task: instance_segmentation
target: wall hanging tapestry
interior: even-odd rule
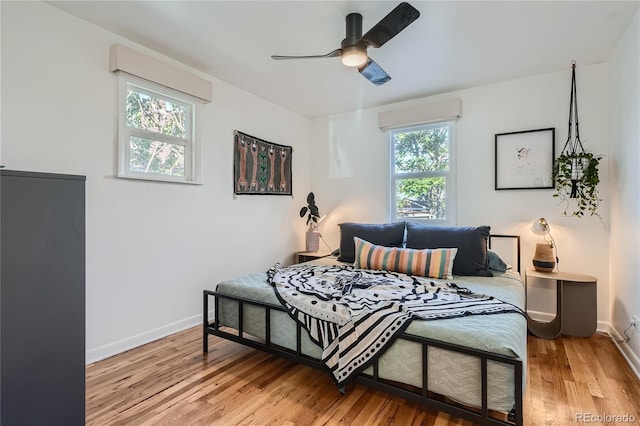
[[[292,195],[292,147],[277,144],[260,139],[238,131],[234,131],[234,194],[239,195],[249,194],[266,195]]]

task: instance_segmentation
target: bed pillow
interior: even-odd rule
[[[354,264],[356,268],[391,271],[405,273],[411,275],[442,279],[453,279],[452,270],[458,248],[440,248],[419,250],[376,245],[355,236],[355,259]]]
[[[405,223],[401,222],[385,224],[368,224],[347,222],[340,225],[340,254],[338,260],[350,263],[354,263],[355,255],[354,236],[370,242],[373,244],[389,247],[401,247],[404,240]]]
[[[499,272],[505,272],[512,267],[505,262],[497,253],[491,250],[487,250],[488,265],[489,269]]]
[[[453,266],[453,275],[478,276],[494,276],[489,269],[487,253],[487,242],[490,230],[490,226],[468,227],[453,227],[426,225],[411,222],[407,222],[407,232],[406,247],[416,249],[447,247],[454,247],[458,249]]]

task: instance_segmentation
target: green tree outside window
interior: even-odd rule
[[[395,193],[397,216],[403,218],[446,219],[446,191],[447,175],[449,171],[449,126],[442,126],[399,132],[394,132],[394,159]]]

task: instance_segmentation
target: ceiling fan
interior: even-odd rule
[[[362,15],[358,13],[350,13],[346,18],[346,37],[341,43],[341,47],[323,55],[290,56],[272,55],[271,59],[277,60],[341,57],[342,63],[347,66],[356,67],[361,74],[375,85],[381,85],[392,79],[378,64],[367,56],[367,47],[379,48],[403,30],[420,16],[420,12],[408,3],[402,2],[362,36]]]

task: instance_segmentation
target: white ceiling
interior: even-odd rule
[[[369,49],[369,55],[393,78],[383,86],[374,86],[355,70],[342,65],[339,58],[275,61],[269,57],[273,54],[296,55],[325,54],[338,47],[345,34],[345,15],[355,11],[363,15],[363,33],[369,29],[397,5],[395,1],[48,1],[54,6],[286,108],[309,117],[324,116],[496,82],[565,69],[569,72],[571,61],[576,60],[578,67],[607,60],[638,9],[639,1],[556,1],[506,2],[410,1],[421,13],[420,18],[379,49]]]

